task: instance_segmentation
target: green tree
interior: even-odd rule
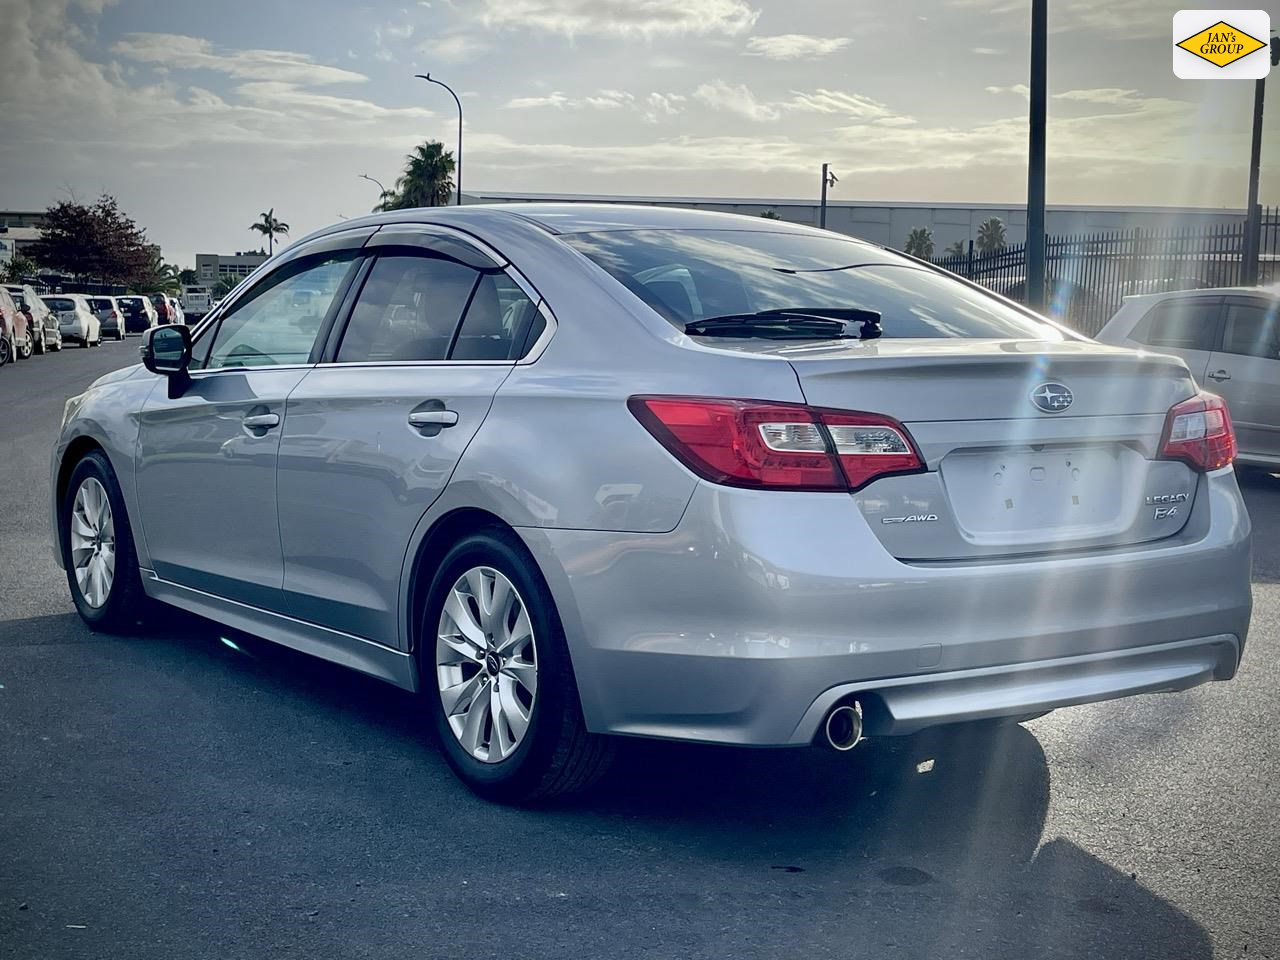
[[[22,283],[25,278],[34,276],[37,269],[37,264],[23,253],[15,252],[11,259],[6,263],[2,275],[4,283]]]
[[[956,257],[965,256],[967,253],[968,246],[966,241],[958,240],[947,246],[944,250],[944,256],[949,257]]]
[[[991,217],[985,220],[979,225],[976,240],[976,247],[979,253],[984,255],[996,253],[1006,248],[1006,233],[1005,226],[999,218]]]
[[[221,299],[230,294],[232,290],[236,287],[242,278],[230,275],[222,275],[214,284],[211,290],[211,296],[216,299]]]
[[[385,193],[381,201],[374,209],[380,211],[447,205],[453,193],[454,187],[452,178],[455,168],[454,156],[437,141],[428,141],[416,147],[407,157],[404,172],[395,182],[395,189]]]
[[[145,232],[121,210],[114,197],[104,193],[91,207],[73,200],[62,201],[46,209],[41,238],[29,248],[30,256],[42,266],[81,278],[94,279],[109,283],[131,285],[147,277],[152,248],[147,242]]]
[[[182,269],[179,273],[179,282],[184,286],[192,286],[197,284],[199,278],[196,269]]]
[[[274,208],[270,208],[268,211],[261,213],[258,221],[250,225],[249,229],[261,233],[268,239],[268,257],[273,253],[274,238],[278,235],[282,236],[289,233],[290,229],[289,225],[275,217]]]
[[[773,208],[764,210],[759,216],[762,218],[773,220],[782,220],[781,216]]]
[[[932,231],[926,227],[912,228],[908,235],[904,249],[907,254],[924,259],[929,259],[933,256],[934,248],[934,241]]]

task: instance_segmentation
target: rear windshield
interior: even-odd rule
[[[88,302],[94,311],[101,310],[112,309],[112,304],[110,300],[106,298],[89,298]]]
[[[55,297],[45,299],[45,303],[51,310],[64,311],[71,311],[76,309],[76,304],[72,299]]]
[[[145,311],[142,301],[138,298],[122,298],[118,301],[124,312],[130,316],[134,316]]]
[[[692,320],[786,308],[862,308],[881,313],[884,338],[928,338],[1064,340],[1064,334],[958,281],[874,246],[836,237],[754,231],[692,230],[628,230],[565,235],[560,237],[607,271],[679,329]]]

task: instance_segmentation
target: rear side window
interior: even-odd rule
[[[591,259],[678,329],[693,320],[796,308],[861,308],[881,314],[884,337],[913,338],[1021,339],[1062,341],[1064,334],[989,295],[943,273],[928,269],[886,250],[850,239],[801,233],[742,230],[621,230],[567,235],[560,238]]]
[[[377,258],[361,290],[335,359],[340,363],[439,360],[447,358],[459,322],[480,276],[478,272],[454,261],[414,255],[391,255]]]
[[[490,273],[482,276],[468,308],[451,355],[454,360],[511,360],[520,357],[535,337],[527,336],[535,320],[541,325],[543,321],[534,304],[519,285],[504,273]]]
[[[1210,351],[1214,349],[1221,309],[1219,300],[1202,299],[1178,299],[1162,302],[1152,309],[1133,332],[1132,339],[1151,346],[1175,349]]]
[[[502,271],[482,272],[448,259],[406,254],[379,256],[360,292],[335,360],[340,363],[451,360],[465,361],[517,359],[524,351],[531,332],[536,336],[545,324],[534,304],[519,285]]]
[[[1229,302],[1226,307],[1222,350],[1229,353],[1275,360],[1280,358],[1280,300],[1268,304],[1261,302]]]

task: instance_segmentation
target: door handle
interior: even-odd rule
[[[1217,381],[1225,381],[1231,379],[1231,375],[1226,370],[1220,369],[1220,370],[1213,372],[1207,374],[1207,378]]]
[[[243,426],[250,429],[263,429],[272,428],[278,426],[280,422],[279,415],[274,413],[265,413],[261,414],[245,416],[242,420]]]
[[[459,418],[456,412],[449,410],[424,410],[412,412],[408,416],[408,421],[411,426],[418,427],[436,426],[441,428],[455,426],[458,422]]]

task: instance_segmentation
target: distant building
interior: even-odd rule
[[[827,229],[899,249],[905,245],[909,231],[920,226],[932,230],[936,254],[941,254],[948,245],[976,238],[978,225],[991,216],[1000,219],[1006,227],[1006,243],[1018,244],[1026,241],[1026,204],[990,204],[828,200]],[[1051,204],[1046,208],[1046,232],[1051,235],[1118,232],[1139,227],[1146,229],[1241,223],[1244,219],[1244,209],[1132,206],[1117,207]],[[464,203],[574,202],[639,203],[760,216],[768,210],[784,221],[815,226],[819,225],[819,203],[794,199],[659,197],[491,192],[469,192],[464,195]]]
[[[0,227],[26,227],[39,228],[43,226],[46,218],[45,212],[0,211]]]
[[[238,251],[233,255],[205,254],[197,254],[195,268],[201,285],[211,285],[224,277],[231,277],[237,280],[247,276],[269,258],[266,253],[251,251],[242,252]]]

